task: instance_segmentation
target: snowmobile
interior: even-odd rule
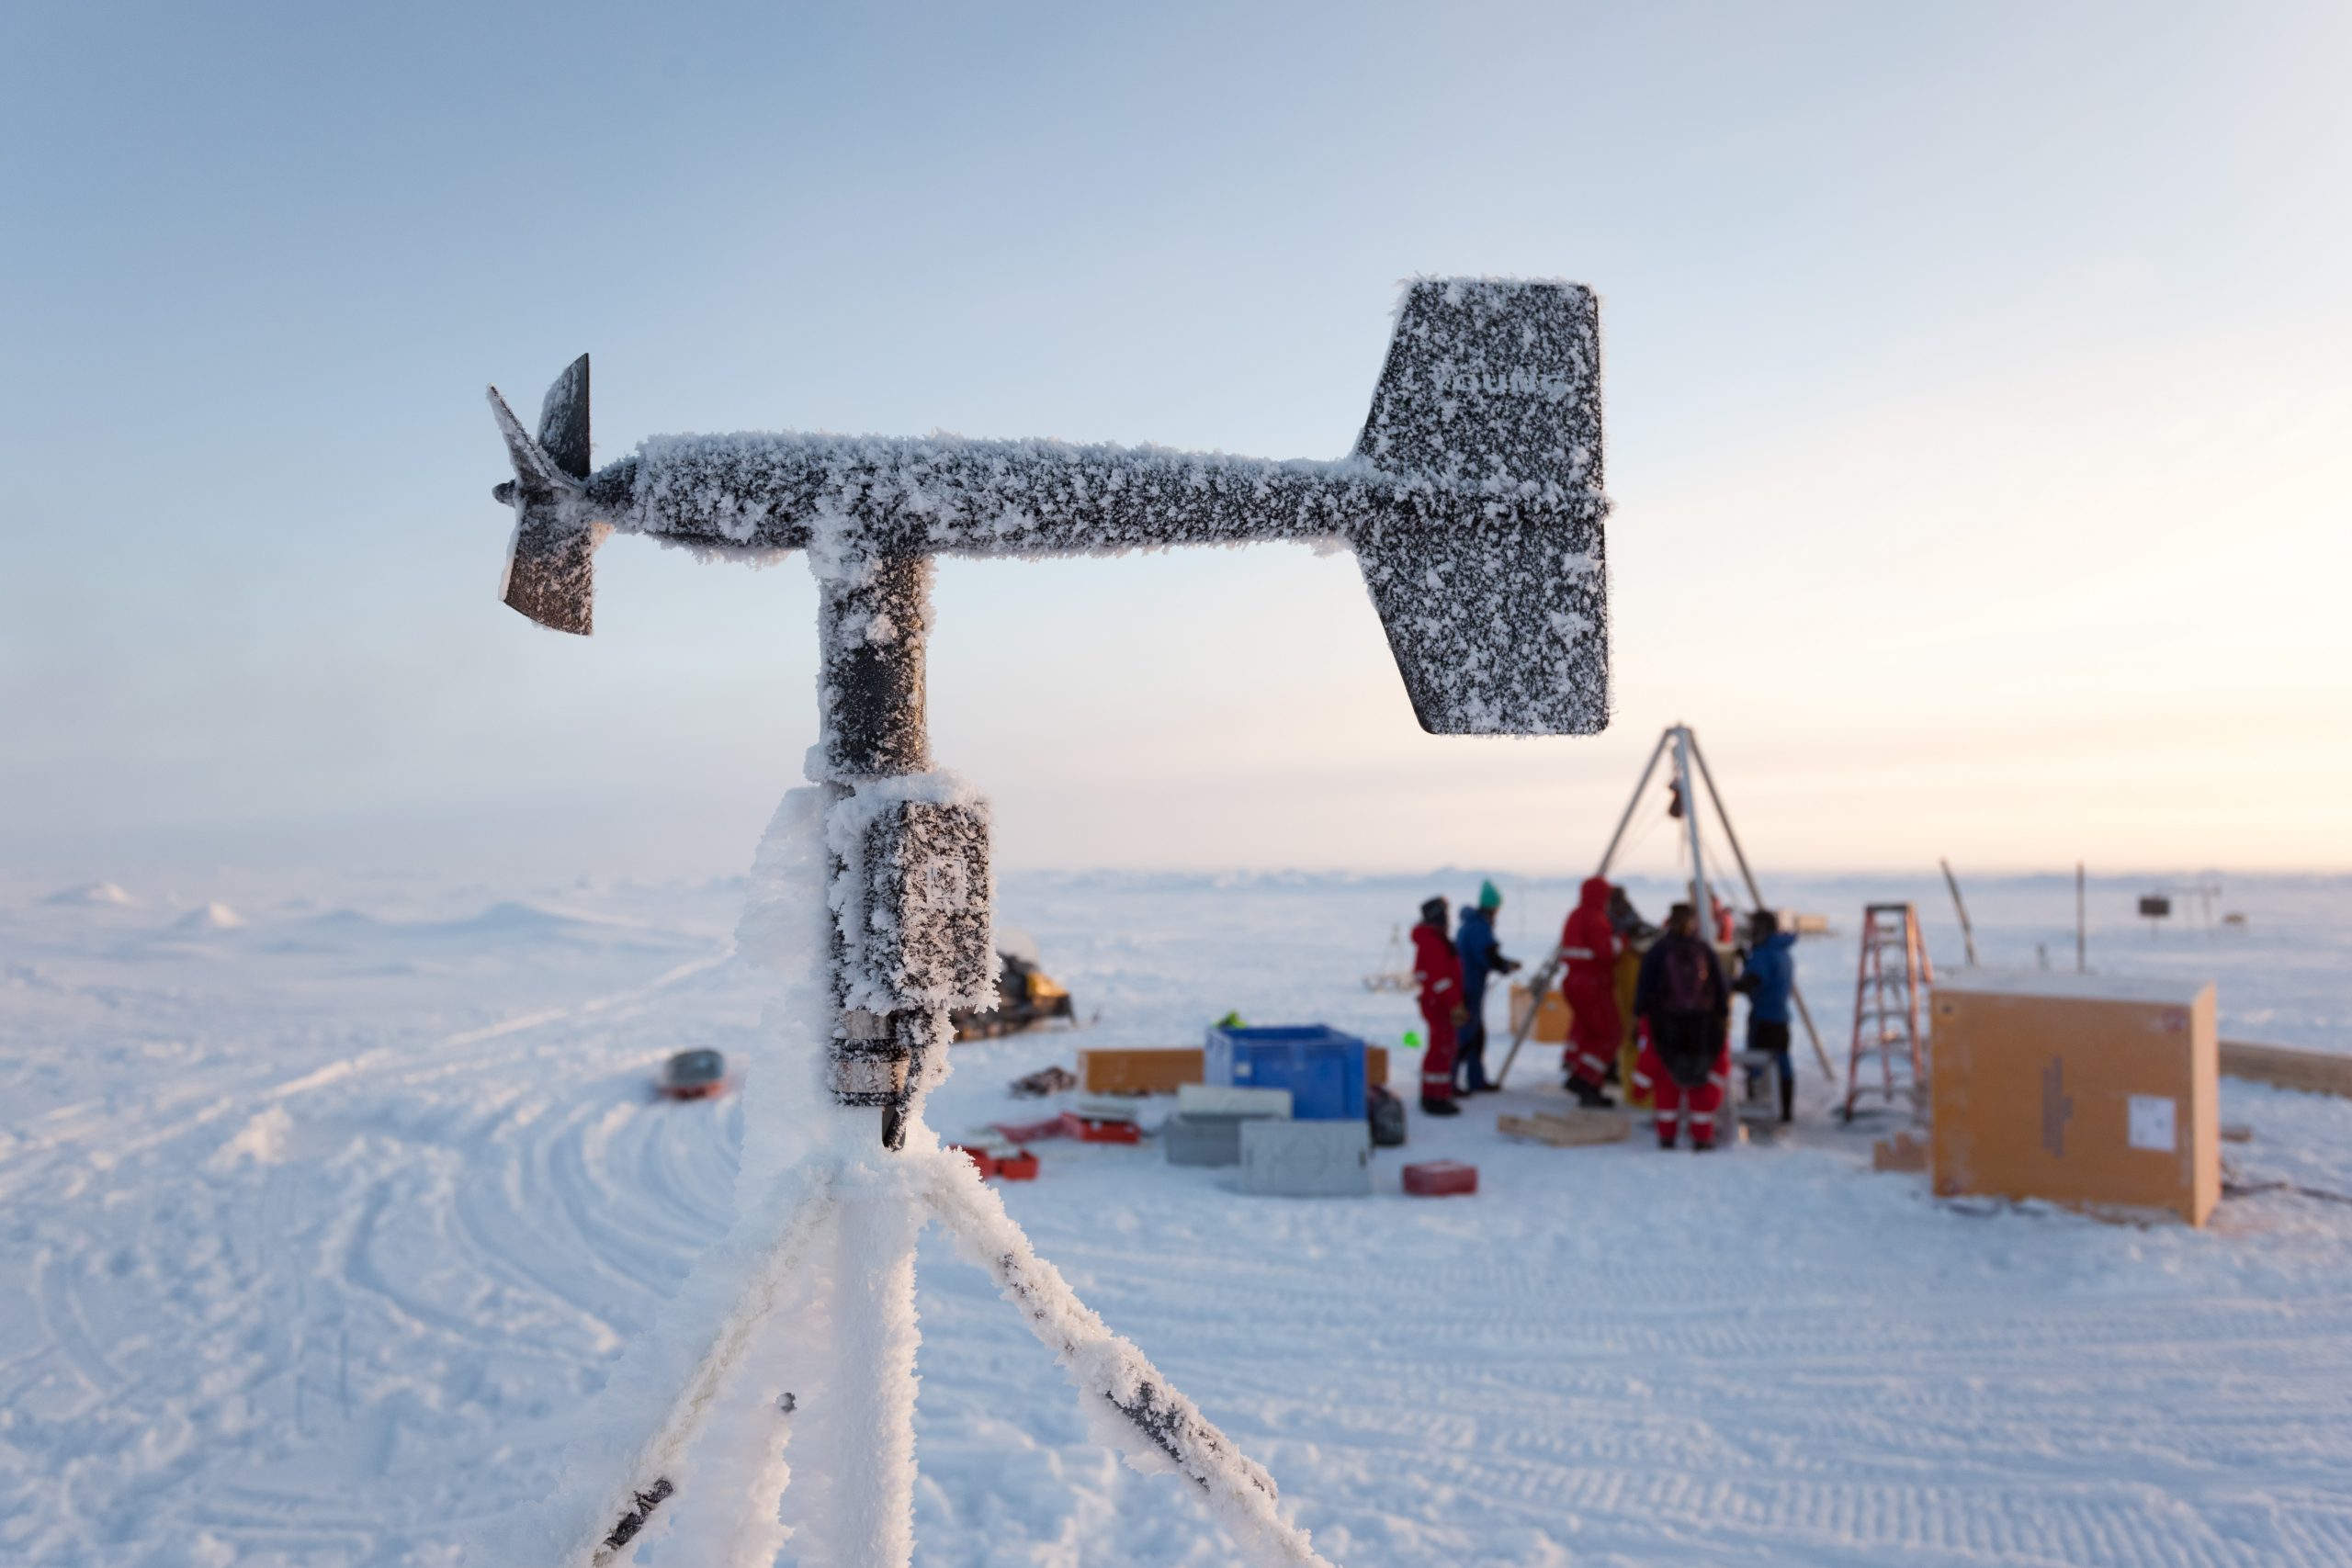
[[[998,1005],[988,1010],[958,1010],[951,1015],[956,1042],[981,1040],[1018,1032],[1046,1020],[1059,1018],[1076,1024],[1074,1002],[1067,989],[1043,972],[1034,941],[1018,930],[999,928],[998,948],[1001,964],[998,983]]]
[[[719,1095],[726,1090],[726,1066],[723,1054],[714,1049],[694,1049],[674,1054],[667,1060],[656,1088],[660,1096],[676,1100],[694,1100]]]

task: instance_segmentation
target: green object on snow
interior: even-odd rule
[[[1407,1031],[1403,1035],[1401,1043],[1404,1050],[1418,1050],[1422,1048],[1423,1043],[1419,1032]]]
[[[1498,908],[1503,900],[1500,892],[1490,880],[1483,879],[1477,899],[1477,907],[1483,910],[1491,911]]]
[[[1228,1011],[1224,1017],[1217,1021],[1214,1027],[1220,1029],[1236,1029],[1248,1027],[1237,1010]]]

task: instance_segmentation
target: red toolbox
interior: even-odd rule
[[[1079,1136],[1082,1142],[1091,1143],[1133,1145],[1139,1143],[1140,1130],[1134,1122],[1080,1120]]]
[[[1039,1158],[1035,1153],[1024,1150],[999,1158],[996,1163],[996,1175],[1003,1180],[1032,1180],[1036,1179],[1039,1168]]]
[[[1406,1193],[1422,1196],[1437,1196],[1476,1193],[1478,1182],[1476,1167],[1453,1160],[1437,1160],[1405,1166],[1402,1170],[1402,1183]]]

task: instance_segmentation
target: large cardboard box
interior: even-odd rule
[[[2092,1211],[2128,1214],[2168,1213],[2202,1226],[2218,1202],[2220,1185],[2215,996],[2211,983],[2127,979],[2038,971],[1970,971],[1940,979],[1931,995],[1931,1165],[1936,1192],[2042,1199]]]
[[[1173,1094],[1182,1085],[1203,1083],[1204,1073],[1204,1049],[1197,1047],[1094,1048],[1078,1052],[1082,1091],[1091,1094]],[[1388,1051],[1385,1046],[1365,1046],[1365,1077],[1368,1084],[1385,1085],[1388,1079]]]
[[[1539,1002],[1534,1003],[1535,1011],[1534,1025],[1529,1038],[1536,1043],[1563,1044],[1567,1043],[1572,1013],[1564,995],[1557,987],[1547,987]],[[1511,1031],[1515,1032],[1526,1017],[1530,1004],[1530,993],[1525,986],[1514,983],[1510,989],[1510,1015]]]

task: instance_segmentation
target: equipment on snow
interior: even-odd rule
[[[1707,862],[1700,830],[1700,813],[1695,807],[1697,787],[1702,784],[1753,908],[1769,908],[1749,867],[1718,789],[1691,728],[1679,724],[1667,728],[1651,752],[1595,874],[1606,879],[1661,761],[1671,755],[1668,816],[1682,824],[1690,871],[1690,903],[1694,912],[1717,907],[1707,881]],[[1645,930],[1621,886],[1611,893],[1611,916],[1621,938],[1638,945],[1655,932]],[[1835,1072],[1800,991],[1792,988],[1792,997],[1824,1077],[1835,1078]],[[1512,1043],[1494,1082],[1502,1086],[1532,1024],[1532,1010],[1513,1032]],[[1538,980],[1547,982],[1557,971],[1557,950],[1554,960],[1538,970]]]
[[[1421,1196],[1475,1195],[1478,1189],[1477,1168],[1474,1166],[1455,1160],[1439,1160],[1404,1166],[1401,1172],[1401,1187],[1407,1194]]]
[[[1076,1025],[1073,999],[1068,990],[1044,972],[1033,957],[999,947],[1000,966],[995,1006],[985,1010],[959,1009],[950,1014],[957,1043],[1018,1033],[1047,1020],[1059,1019]]]
[[[666,1062],[657,1087],[658,1092],[668,1099],[685,1100],[704,1098],[724,1093],[726,1067],[724,1055],[714,1049],[696,1049],[673,1054]]]
[[[1367,422],[1352,456],[1334,463],[1289,462],[1059,443],[780,434],[661,437],[603,470],[590,471],[589,363],[583,355],[551,387],[534,437],[492,388],[489,400],[515,471],[494,493],[515,513],[503,599],[541,626],[585,636],[593,627],[593,551],[615,530],[753,561],[804,548],[820,581],[820,742],[810,773],[824,785],[835,1016],[829,1090],[840,1107],[877,1109],[883,1151],[902,1152],[922,1094],[944,1077],[955,1011],[996,1004],[986,804],[931,765],[922,679],[933,557],[1072,554],[1264,540],[1342,541],[1353,547],[1418,721],[1431,733],[1591,734],[1607,725],[1609,691],[1597,299],[1569,283],[1427,278],[1408,286]],[[1071,1371],[1128,1419],[1133,1453],[1156,1450],[1208,1492],[1238,1542],[1263,1562],[1318,1563],[1306,1536],[1276,1513],[1274,1486],[1133,1348],[1109,1334],[1001,1214],[962,1156],[943,1153],[885,1161],[894,1186],[833,1191],[834,1163],[810,1156],[807,1194],[657,1433],[611,1494],[614,1529],[585,1537],[574,1562],[620,1553],[674,1485],[669,1472],[774,1297],[773,1281],[827,1215],[860,1269],[831,1280],[833,1318],[869,1328],[870,1357],[843,1360],[836,1405],[868,1457],[912,1452],[912,1166],[952,1159],[921,1191]],[[860,1539],[815,1541],[818,1551],[876,1563],[910,1559],[913,1465],[878,1460],[858,1512]],[[1451,1022],[1424,1062],[1451,1089]],[[776,1495],[764,1486],[734,1506],[773,1518]]]

